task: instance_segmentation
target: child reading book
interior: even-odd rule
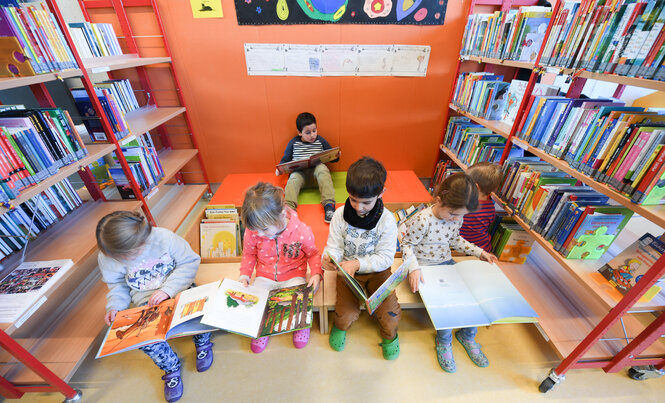
[[[321,163],[312,168],[307,168],[290,173],[285,189],[286,205],[296,211],[300,191],[303,186],[316,182],[319,188],[321,200],[325,212],[324,221],[329,224],[335,210],[335,203],[334,188],[330,171],[325,164]],[[318,135],[316,119],[313,114],[304,111],[296,118],[296,124],[298,135],[289,141],[282,158],[280,164],[292,161],[308,159],[312,155],[331,149],[330,145],[323,137]],[[330,162],[338,162],[337,159]]]
[[[200,258],[183,238],[164,228],[157,227],[153,228],[146,218],[136,212],[119,211],[106,215],[97,223],[96,236],[99,248],[98,263],[103,280],[109,288],[106,308],[105,321],[109,326],[119,311],[129,308],[130,304],[136,306],[146,305],[153,307],[172,297],[191,286],[198,270]],[[140,347],[165,374],[162,378],[165,382],[164,389],[166,402],[174,402],[182,398],[183,388],[180,360],[166,341]],[[213,361],[212,345],[209,332],[193,336],[197,354],[196,365],[199,373],[209,369]]]
[[[423,276],[418,265],[431,265],[454,264],[451,255],[451,248],[468,255],[472,255],[489,262],[497,262],[497,257],[463,239],[459,233],[463,215],[478,209],[478,190],[476,185],[468,175],[459,172],[447,178],[435,189],[433,205],[419,212],[409,223],[401,244],[404,261],[415,258],[409,269],[409,281],[412,291],[416,292]],[[452,329],[437,330],[435,345],[439,364],[444,371],[451,373],[457,371],[452,352]],[[464,347],[474,364],[485,368],[489,362],[474,339],[478,328],[471,327],[458,330],[455,335],[457,339]]]
[[[325,270],[336,270],[330,255],[348,275],[353,277],[368,294],[373,294],[391,275],[390,268],[394,260],[397,237],[397,227],[393,214],[383,206],[382,198],[387,172],[381,163],[369,157],[364,157],[350,165],[347,175],[346,186],[349,196],[344,206],[335,212],[331,222],[328,240],[323,260]],[[347,330],[358,317],[360,312],[359,301],[338,272],[336,283],[336,296],[334,324],[329,337],[329,344],[336,351],[341,351],[345,348]],[[401,317],[401,309],[393,290],[375,310],[381,334],[383,357],[388,360],[396,359],[399,355],[399,343],[397,333],[398,324]]]
[[[240,215],[246,227],[243,242],[243,253],[240,269],[240,282],[248,287],[252,273],[256,269],[255,286],[271,290],[305,284],[308,262],[311,270],[308,286],[312,286],[315,293],[322,278],[321,255],[316,246],[312,230],[305,224],[299,220],[296,212],[285,206],[284,194],[283,190],[268,183],[261,182],[247,190]],[[310,335],[310,328],[293,331],[293,343],[296,348],[303,348],[307,345]],[[255,353],[262,353],[268,345],[269,335],[251,340],[251,350]]]
[[[487,162],[480,162],[470,167],[467,171],[467,175],[471,177],[478,187],[478,209],[463,216],[463,223],[460,229],[460,235],[466,240],[472,243],[486,251],[491,253],[491,237],[489,234],[489,227],[496,215],[494,204],[490,197],[493,192],[497,191],[502,181],[502,176],[500,167],[495,164]]]

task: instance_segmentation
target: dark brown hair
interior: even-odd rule
[[[383,165],[379,161],[367,156],[365,156],[351,164],[348,170],[346,180],[346,188],[349,195],[361,198],[371,198],[380,195],[383,191],[387,176],[387,172]]]
[[[470,212],[475,211],[478,207],[478,190],[476,185],[472,179],[467,175],[463,173],[458,173],[448,177],[436,187],[433,195],[435,204],[438,197],[442,206],[454,209],[466,208]]]
[[[280,217],[284,209],[284,192],[282,188],[273,185],[269,183],[260,182],[255,185],[246,191],[241,213],[241,217],[246,227],[254,231],[268,227],[270,225],[277,225],[280,221]]]
[[[130,255],[144,244],[151,233],[152,227],[146,218],[138,212],[128,211],[117,211],[104,216],[98,223],[96,229],[96,237],[99,248],[105,255],[114,258],[121,258]]]
[[[498,165],[488,162],[480,162],[472,166],[467,170],[467,174],[471,177],[478,186],[481,192],[487,195],[497,190],[501,184],[502,180],[502,173],[500,168]]]

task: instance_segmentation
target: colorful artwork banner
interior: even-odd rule
[[[302,24],[388,24],[411,25],[444,25],[445,17],[448,0],[235,0],[237,19],[239,25],[279,25]]]

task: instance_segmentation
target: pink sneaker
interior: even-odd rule
[[[296,348],[301,349],[305,347],[308,343],[310,336],[310,328],[305,328],[307,329],[296,330],[298,331],[293,332],[293,343]]]
[[[251,350],[252,352],[257,354],[263,352],[266,348],[269,340],[269,336],[266,336],[255,339],[252,339],[251,344]]]

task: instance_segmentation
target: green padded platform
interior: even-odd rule
[[[347,172],[332,172],[331,174],[335,191],[335,199],[336,203],[344,203],[348,196],[345,185]],[[302,189],[297,200],[299,205],[312,204],[320,204],[320,193],[317,186],[316,188],[310,188]]]

